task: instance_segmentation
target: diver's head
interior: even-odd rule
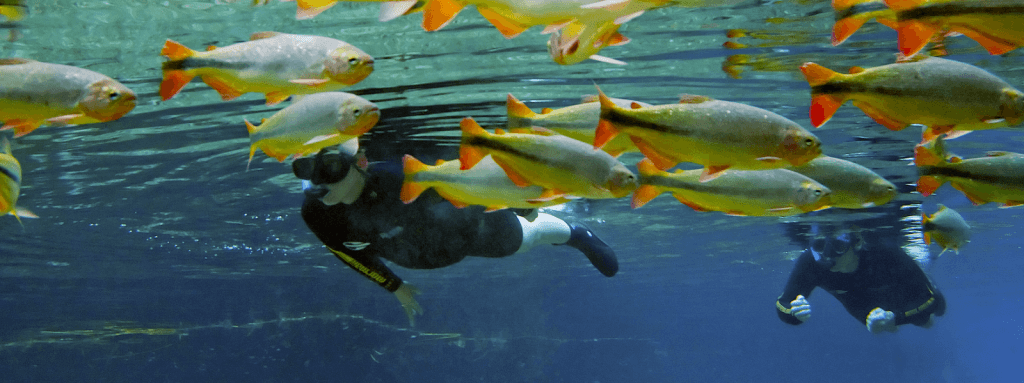
[[[864,246],[864,241],[858,229],[853,226],[835,226],[819,224],[812,225],[809,249],[816,262],[820,265],[835,271],[841,271],[852,272],[848,270],[851,265],[841,265],[843,259],[848,259],[855,255],[857,251],[862,250]],[[856,265],[851,266],[855,269]]]
[[[356,157],[344,151],[329,154],[327,148],[318,152],[314,158],[302,158],[295,160],[292,164],[294,175],[303,180],[303,190],[309,196],[317,198],[329,206],[339,203],[350,203],[357,198],[365,183],[366,174]]]

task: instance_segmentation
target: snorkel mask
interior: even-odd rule
[[[357,161],[356,157],[343,151],[333,154],[327,154],[327,150],[322,150],[312,158],[299,158],[292,163],[293,171],[296,177],[302,179],[303,191],[308,195],[319,199],[331,192],[328,185],[343,181]],[[355,166],[356,170],[365,175],[365,171],[359,166]]]
[[[835,266],[837,258],[842,256],[855,246],[854,241],[857,238],[850,232],[844,229],[836,235],[837,230],[827,231],[815,224],[811,229],[810,250],[815,260],[822,266],[828,268]]]

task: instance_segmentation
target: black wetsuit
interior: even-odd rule
[[[916,262],[900,248],[893,250],[874,251],[868,250],[858,251],[859,265],[853,273],[831,272],[829,268],[816,262],[810,250],[805,250],[797,260],[783,293],[775,303],[780,319],[787,323],[797,325],[803,323],[790,313],[790,304],[799,294],[809,299],[814,287],[820,287],[835,297],[861,324],[865,324],[868,314],[877,307],[894,312],[896,325],[908,324],[923,325],[930,319],[929,313],[940,317],[945,311],[946,304],[943,297]]]
[[[387,259],[403,267],[415,269],[428,269],[444,267],[458,262],[467,256],[502,257],[515,253],[521,245],[523,237],[522,228],[515,214],[509,210],[486,213],[483,206],[470,206],[459,210],[431,189],[426,191],[410,204],[403,203],[399,197],[403,179],[401,169],[394,165],[380,164],[369,168],[370,176],[362,193],[354,203],[326,206],[319,199],[307,196],[302,207],[302,217],[310,229],[336,256],[346,264],[391,292],[397,291],[402,282],[379,258]]]

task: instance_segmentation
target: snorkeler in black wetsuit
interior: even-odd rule
[[[387,259],[403,267],[415,269],[430,269],[448,266],[458,262],[467,256],[503,257],[528,250],[537,244],[566,244],[581,250],[601,273],[610,277],[618,271],[618,264],[614,252],[585,226],[567,223],[551,215],[540,213],[533,221],[529,221],[508,210],[486,213],[481,205],[458,209],[430,189],[410,204],[402,203],[399,195],[404,177],[399,167],[379,164],[364,168],[358,164],[354,156],[346,153],[330,154],[323,150],[313,158],[298,159],[293,164],[293,171],[298,178],[311,181],[306,184],[302,216],[307,225],[335,256],[352,268],[397,296],[412,324],[416,315],[423,312],[413,297],[420,292],[396,275],[380,259]]]
[[[806,299],[816,287],[820,287],[836,298],[850,314],[875,334],[884,331],[895,332],[898,325],[909,324],[930,328],[935,316],[943,316],[946,306],[945,299],[918,264],[895,241],[873,243],[864,239],[874,239],[854,226],[817,224],[811,231],[810,245],[797,260],[783,293],[775,302],[780,320],[793,325],[801,324],[810,317],[810,306]]]

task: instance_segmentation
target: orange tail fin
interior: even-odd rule
[[[403,172],[405,175],[405,180],[403,183],[400,193],[400,199],[407,204],[413,202],[418,196],[424,192],[427,188],[412,180],[412,176],[428,168],[426,165],[412,156],[407,154],[403,158]]]
[[[162,101],[168,100],[176,95],[186,85],[194,78],[194,76],[182,70],[171,70],[163,72],[163,79],[160,85],[159,91]]]
[[[841,75],[839,73],[812,62],[808,62],[801,65],[800,69],[809,85],[813,87],[823,85],[834,79],[836,77]]]
[[[462,120],[460,124],[462,131],[462,143],[459,150],[460,156],[461,170],[467,170],[471,168],[486,156],[487,152],[473,145],[470,141],[476,137],[485,137],[489,135],[484,129],[471,118],[467,117]]]
[[[865,19],[849,17],[842,19],[836,21],[833,27],[831,41],[832,45],[835,46],[839,45],[847,39],[865,23]]]
[[[175,41],[167,39],[161,51],[161,55],[166,56],[169,60],[174,61],[182,60],[193,56],[197,52]]]

